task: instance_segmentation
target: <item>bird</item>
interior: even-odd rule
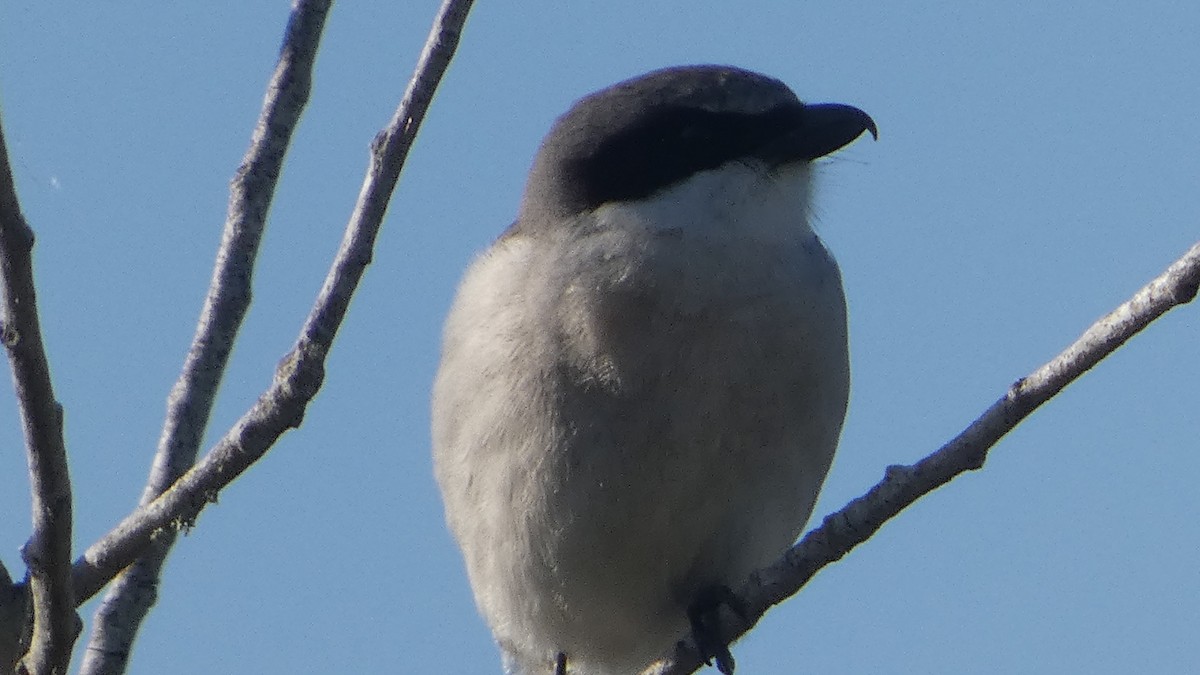
[[[742,611],[732,590],[753,571],[778,559],[799,536],[814,506],[836,450],[848,405],[850,374],[846,305],[839,267],[813,229],[813,162],[878,129],[868,113],[847,104],[805,104],[781,80],[730,65],[691,65],[659,69],[586,95],[554,122],[534,158],[514,222],[468,266],[444,325],[441,357],[430,396],[433,463],[448,526],[461,550],[476,603],[502,653],[502,667],[511,675],[622,675],[662,668],[678,641],[691,637],[705,660],[730,674],[734,659],[712,630],[714,611]]]

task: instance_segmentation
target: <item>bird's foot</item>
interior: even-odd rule
[[[555,660],[554,669],[554,675],[567,675],[567,656],[565,652],[559,652]]]
[[[717,669],[724,675],[733,675],[735,662],[726,642],[719,635],[719,622],[721,606],[726,606],[744,620],[748,616],[743,600],[727,586],[720,585],[710,587],[702,591],[693,602],[687,612],[692,634],[692,638],[701,657],[707,665],[712,665],[715,659]]]

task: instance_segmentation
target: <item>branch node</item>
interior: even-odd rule
[[[1176,297],[1177,304],[1186,304],[1195,299],[1200,289],[1200,278],[1192,282],[1183,284],[1182,283],[1177,292]]]

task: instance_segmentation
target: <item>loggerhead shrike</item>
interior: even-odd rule
[[[811,227],[811,162],[876,129],[870,116],[851,105],[802,103],[784,83],[763,75],[723,65],[661,69],[585,96],[556,121],[537,153],[515,223],[468,268],[446,323],[441,363],[432,392],[432,435],[435,470],[450,527],[462,550],[476,601],[501,648],[507,672],[523,675],[626,675],[654,667],[689,631],[704,656],[729,673],[733,659],[711,630],[713,611],[740,604],[730,591],[752,571],[776,560],[803,530],[832,459],[848,405],[849,373],[845,302],[838,267]]]

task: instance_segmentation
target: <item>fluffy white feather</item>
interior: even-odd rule
[[[838,268],[809,225],[810,165],[802,161],[770,172],[757,162],[729,162],[639,202],[605,204],[562,228],[516,228],[497,241],[466,273],[445,328],[442,363],[433,389],[434,465],[452,530],[462,548],[477,601],[515,673],[548,674],[558,652],[568,653],[571,673],[598,675],[641,672],[687,634],[686,608],[700,590],[716,584],[737,585],[751,570],[775,560],[797,537],[809,516],[837,445],[850,388],[845,305]]]

